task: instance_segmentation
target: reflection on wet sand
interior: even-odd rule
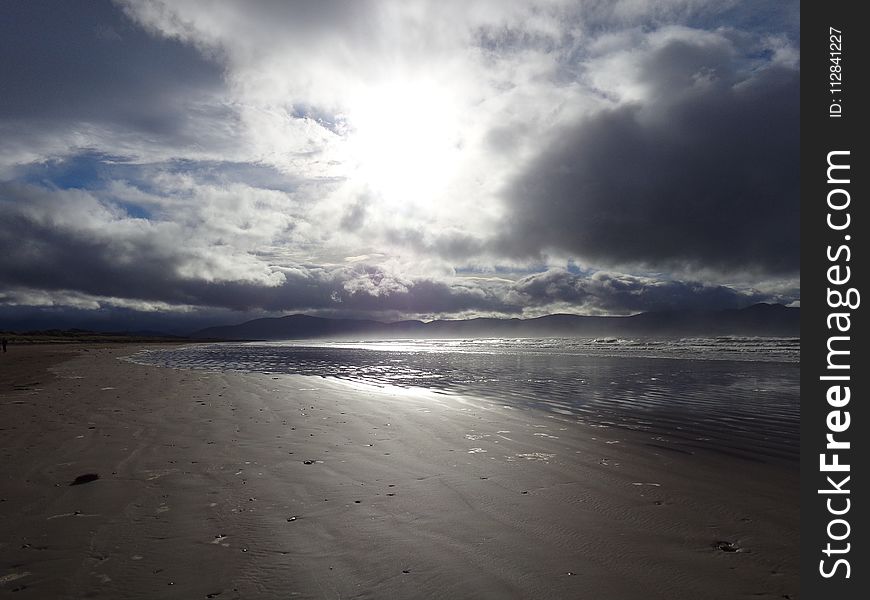
[[[695,338],[687,340],[446,340],[426,340],[322,344],[307,346],[295,344],[218,344],[139,353],[134,362],[180,368],[320,376],[380,386],[394,386],[496,400],[517,408],[540,409],[564,418],[658,434],[662,446],[688,452],[701,448],[751,457],[797,459],[799,436],[799,341],[788,339]]]

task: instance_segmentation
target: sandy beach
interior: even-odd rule
[[[523,410],[484,400],[425,392],[358,386],[327,378],[266,374],[213,373],[144,366],[121,360],[142,348],[138,346],[13,346],[0,360],[0,594],[24,598],[522,598],[671,599],[798,598],[798,463],[761,462],[727,455],[678,452],[649,436],[619,429],[594,427],[533,410]]]

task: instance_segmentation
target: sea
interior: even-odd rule
[[[129,359],[137,363],[175,368],[327,377],[382,387],[421,388],[436,392],[484,399],[522,410],[543,411],[558,419],[578,421],[589,425],[644,432],[664,447],[683,452],[719,452],[759,461],[798,461],[799,449],[800,390],[799,386],[800,338],[729,337],[628,339],[616,338],[500,338],[221,343],[142,351]]]

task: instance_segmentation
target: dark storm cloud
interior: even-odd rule
[[[108,210],[83,193],[71,191],[63,198],[58,198],[37,187],[0,183],[0,280],[5,286],[55,290],[73,290],[108,296],[148,298],[154,295],[150,290],[164,286],[182,260],[185,250],[176,246],[168,236],[158,236],[148,225],[121,227]],[[65,198],[70,206],[64,207],[61,203]]]
[[[518,307],[508,305],[495,292],[461,284],[451,285],[423,277],[400,277],[374,265],[332,266],[304,265],[291,268],[268,267],[258,262],[251,263],[261,268],[260,278],[243,278],[221,272],[221,266],[252,258],[249,253],[220,254],[221,249],[190,238],[190,233],[173,223],[131,219],[111,205],[106,205],[87,192],[76,190],[54,190],[38,186],[0,183],[0,282],[3,290],[20,289],[66,292],[171,304],[272,311],[340,308],[344,310],[388,310],[412,312],[436,312],[469,309],[517,311]],[[271,270],[271,277],[263,277],[262,269]],[[185,237],[189,243],[179,243]]]
[[[0,21],[0,78],[4,91],[0,96],[0,122],[34,121],[45,127],[61,121],[112,123],[156,134],[171,134],[184,118],[185,101],[222,85],[221,68],[205,59],[194,49],[172,40],[154,38],[126,18],[121,10],[108,1],[56,2],[41,0],[13,0],[3,3],[3,17]]]
[[[732,46],[674,39],[653,51],[639,64],[639,84],[644,90],[646,99],[595,114],[566,129],[507,187],[506,198],[509,211],[504,236],[497,245],[508,254],[532,256],[547,250],[565,251],[602,265],[646,265],[655,268],[710,268],[723,271],[754,270],[771,273],[795,273],[799,263],[799,99],[799,72],[772,63],[748,72]]]
[[[564,270],[555,269],[547,272],[528,276],[516,282],[514,288],[531,305],[544,305],[559,302],[595,310],[625,314],[639,312],[669,310],[713,310],[731,308],[741,308],[757,302],[791,302],[796,296],[776,296],[755,291],[739,291],[725,286],[708,284],[700,282],[666,280],[600,271],[590,275],[577,275]]]
[[[245,258],[233,255],[222,257],[212,248],[174,243],[186,234],[174,225],[129,218],[96,200],[89,193],[76,190],[53,190],[17,184],[1,184],[0,189],[0,279],[3,285],[2,303],[21,304],[27,293],[15,294],[9,290],[38,290],[42,295],[52,292],[72,298],[72,304],[87,304],[89,298],[120,298],[128,309],[137,302],[254,312],[311,311],[384,314],[448,314],[466,311],[520,315],[528,307],[571,306],[587,310],[625,313],[645,310],[736,307],[764,300],[784,300],[753,292],[740,292],[725,287],[645,278],[615,273],[574,274],[560,269],[531,275],[514,282],[499,278],[456,278],[446,281],[424,276],[404,276],[375,265],[298,265],[294,267],[271,267],[271,276],[258,279],[220,278],[213,276],[224,258],[232,263]]]

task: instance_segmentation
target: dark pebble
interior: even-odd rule
[[[75,485],[79,485],[89,483],[97,480],[101,477],[96,473],[86,473],[75,478],[73,482],[69,484],[71,486]]]
[[[724,552],[737,552],[742,549],[736,543],[727,541],[718,541],[714,543],[714,547]]]

